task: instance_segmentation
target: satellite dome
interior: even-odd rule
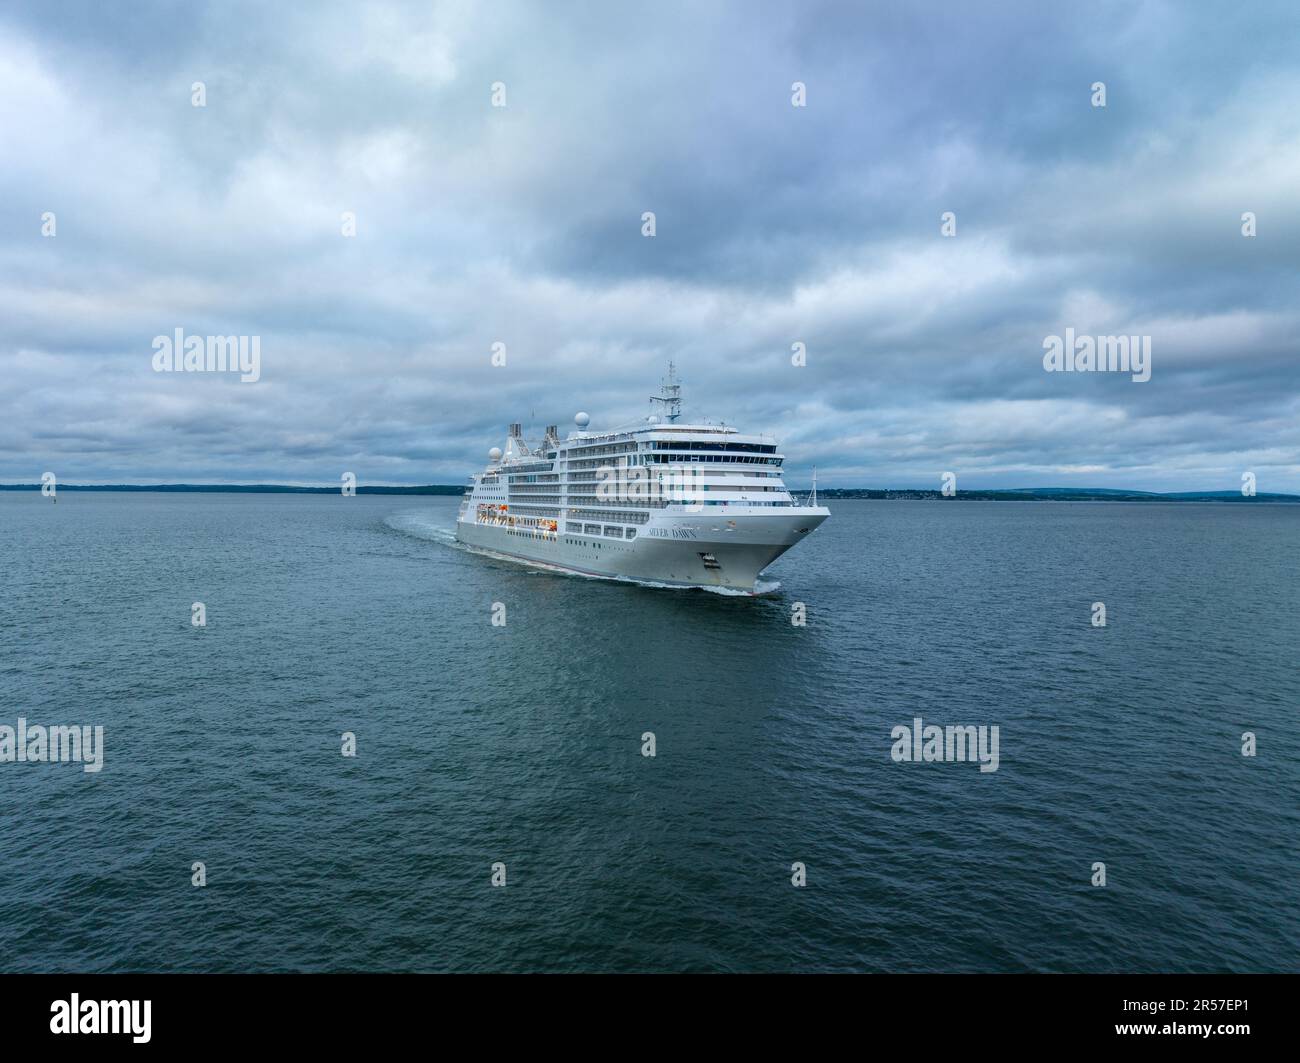
[[[574,419],[576,424],[581,428],[588,426],[590,420],[589,415],[585,412],[580,412],[576,414]]]
[[[489,456],[490,460],[495,462],[500,460],[502,456],[502,450],[498,447],[492,447],[489,452]]]
[[[660,422],[660,418],[656,415],[651,414],[646,417],[646,421],[651,424],[657,424]]]

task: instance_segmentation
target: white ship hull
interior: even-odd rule
[[[456,534],[458,541],[505,557],[585,574],[685,586],[721,587],[752,592],[761,573],[784,552],[802,540],[829,516],[826,507],[787,507],[776,513],[726,512],[724,516],[683,513],[664,515],[660,524],[647,526],[632,541],[477,523],[472,519],[457,521]]]

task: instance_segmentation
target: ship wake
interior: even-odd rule
[[[425,511],[392,514],[383,521],[386,527],[400,534],[427,541],[458,548],[464,548],[464,544],[460,543],[455,536],[454,526],[450,527],[444,524],[438,516]]]

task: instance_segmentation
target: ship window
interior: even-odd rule
[[[637,533],[635,528],[626,528],[626,538],[630,540],[635,538]]]

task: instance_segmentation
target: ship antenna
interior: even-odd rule
[[[808,504],[813,507],[817,507],[817,469],[814,465],[812,481],[812,488],[810,500]]]
[[[681,412],[681,386],[676,376],[674,363],[670,360],[666,379],[661,380],[660,394],[650,398],[651,404],[660,403],[662,407],[664,418],[671,423],[679,417]]]

